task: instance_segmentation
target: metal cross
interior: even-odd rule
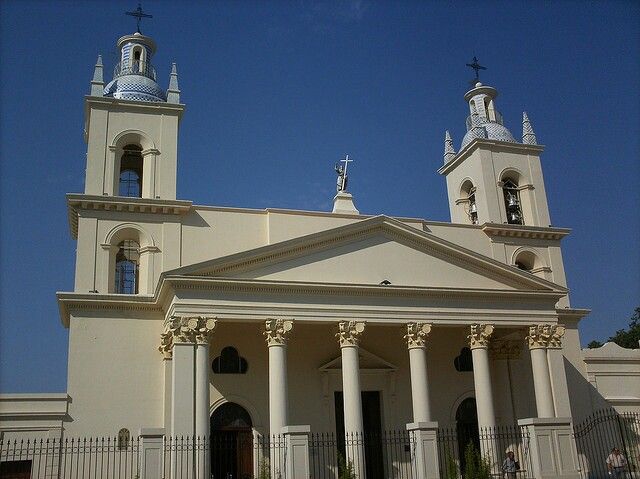
[[[132,16],[137,18],[137,32],[141,34],[140,27],[140,22],[142,18],[152,18],[152,15],[144,13],[142,9],[141,4],[139,3],[137,8],[135,11],[131,12],[125,12],[126,15]]]
[[[354,160],[349,158],[349,155],[346,155],[345,159],[341,159],[340,162],[344,162],[344,170],[343,174],[345,178],[347,174],[348,161],[349,162],[353,162]]]
[[[486,70],[487,68],[479,64],[477,59],[474,55],[473,59],[473,63],[467,64],[465,65],[475,70],[475,71],[476,76],[475,81],[479,81],[479,70]]]

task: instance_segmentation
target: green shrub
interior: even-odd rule
[[[353,463],[351,460],[347,461],[343,455],[338,451],[338,479],[357,479],[357,477]]]
[[[491,468],[490,461],[487,459],[482,457],[481,453],[476,448],[474,444],[471,442],[466,446],[465,453],[465,468],[463,476],[466,479],[491,479]]]

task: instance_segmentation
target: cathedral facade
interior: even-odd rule
[[[467,422],[481,429],[523,423],[567,426],[607,403],[588,378],[579,339],[578,323],[589,311],[570,306],[560,242],[571,230],[551,225],[541,162],[543,149],[525,112],[517,140],[504,123],[496,104],[497,90],[479,82],[463,96],[469,107],[466,133],[457,151],[447,131],[442,165],[437,172],[446,179],[451,223],[412,218],[360,215],[347,188],[347,160],[339,169],[333,212],[233,208],[199,205],[177,197],[178,131],[184,111],[174,64],[167,91],[159,86],[151,60],[157,46],[152,39],[137,32],[117,40],[121,56],[112,80],[105,84],[101,59],[97,61],[90,94],[85,97],[86,178],[84,192],[67,195],[70,230],[77,243],[74,291],[57,293],[62,324],[69,330],[68,392],[64,397],[44,398],[56,411],[50,430],[59,427],[65,436],[113,436],[124,430],[136,435],[141,428],[159,428],[167,435],[204,437],[232,425],[261,435],[276,434],[298,425],[312,432],[345,434],[404,429],[424,430]],[[575,447],[570,436],[556,435],[557,447],[569,454],[568,464],[543,477],[576,477]],[[637,411],[637,401],[620,406]]]

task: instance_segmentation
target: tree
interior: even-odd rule
[[[633,316],[630,319],[628,329],[621,329],[616,331],[615,335],[611,336],[608,341],[613,342],[624,348],[634,349],[640,347],[639,343],[640,339],[640,306],[635,308]],[[588,348],[594,348],[601,347],[602,343],[598,341],[593,341],[588,344]]]

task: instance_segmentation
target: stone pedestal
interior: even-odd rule
[[[352,195],[344,191],[339,191],[334,198],[334,204],[332,212],[340,214],[351,214],[358,215],[359,213],[354,204]]]
[[[165,432],[165,428],[141,428],[139,432],[140,440],[139,459],[140,475],[140,479],[161,479],[164,477],[163,464],[163,456],[164,452],[163,443]]]
[[[282,433],[285,439],[286,455],[285,465],[287,478],[310,478],[309,442],[310,426],[306,425],[300,425],[298,426],[286,426],[282,428]]]
[[[579,465],[570,418],[529,418],[520,420],[518,424],[527,428],[529,435],[529,447],[533,472],[532,476],[536,479],[580,479]]]
[[[409,432],[411,440],[411,465],[414,479],[440,479],[437,437],[438,422],[417,422],[407,424],[406,427]]]

